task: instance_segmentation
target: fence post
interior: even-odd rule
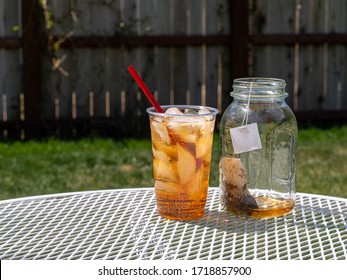
[[[249,73],[248,69],[249,65],[248,57],[249,53],[249,41],[248,10],[248,0],[241,1],[237,0],[230,0],[230,8],[231,43],[231,78],[233,79],[241,77],[246,77]]]
[[[39,137],[41,133],[41,127],[40,114],[42,95],[42,64],[41,53],[43,49],[42,30],[42,10],[38,0],[27,0],[21,1],[22,35],[23,49],[22,90],[24,94],[25,118],[25,139],[29,139]]]

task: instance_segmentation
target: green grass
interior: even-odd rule
[[[107,139],[97,139],[91,140],[70,141],[50,140],[43,142],[28,142],[24,143],[18,142],[9,144],[5,143],[0,143],[0,199],[33,195],[64,192],[133,187],[140,187],[153,185],[152,180],[152,169],[151,146],[149,141],[142,141],[130,140],[117,142]]]
[[[4,199],[35,195],[77,191],[140,187],[153,187],[152,172],[151,144],[149,140],[136,140],[132,139],[119,141],[108,139],[87,139],[75,141],[64,141],[51,139],[46,141],[39,141],[0,143],[0,199]],[[300,129],[299,134],[297,169],[297,191],[311,193],[338,196],[347,198],[347,126],[332,128],[327,130],[313,129]],[[218,186],[219,139],[217,134],[214,141],[211,169],[210,186]]]
[[[297,158],[297,191],[304,192],[337,196],[347,198],[347,126],[337,127],[325,130],[310,128],[312,129],[299,130],[298,160]]]

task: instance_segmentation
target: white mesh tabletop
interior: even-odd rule
[[[298,194],[294,212],[286,216],[268,220],[261,220],[238,217],[225,213],[220,209],[218,188],[210,188],[204,217],[195,221],[183,222],[166,220],[156,214],[154,189],[135,189],[85,192],[24,198],[4,201],[0,202],[0,259],[248,259],[347,259],[347,199],[303,194]]]

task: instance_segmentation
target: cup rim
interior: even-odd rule
[[[154,107],[150,107],[146,109],[147,113],[151,115],[158,116],[164,116],[183,117],[195,117],[200,116],[198,117],[207,116],[216,116],[219,111],[218,109],[212,107],[200,105],[161,105],[161,107],[164,111],[165,113],[165,110],[171,107],[176,107],[179,109],[193,109],[198,110],[203,109],[207,109],[211,112],[210,113],[202,114],[171,114],[161,113],[157,112],[155,108]]]

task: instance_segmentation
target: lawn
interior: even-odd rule
[[[6,142],[0,143],[0,200],[11,198],[35,195],[77,191],[141,187],[153,187],[152,172],[151,145],[149,140],[141,140],[129,139],[123,140],[101,139],[97,138],[74,141],[66,141],[51,139],[43,141],[15,142]],[[326,130],[312,128],[299,130],[299,138],[297,168],[297,191],[311,193],[343,197],[347,198],[347,126],[330,128]],[[219,138],[216,134],[214,141],[210,186],[218,186],[218,174]]]

